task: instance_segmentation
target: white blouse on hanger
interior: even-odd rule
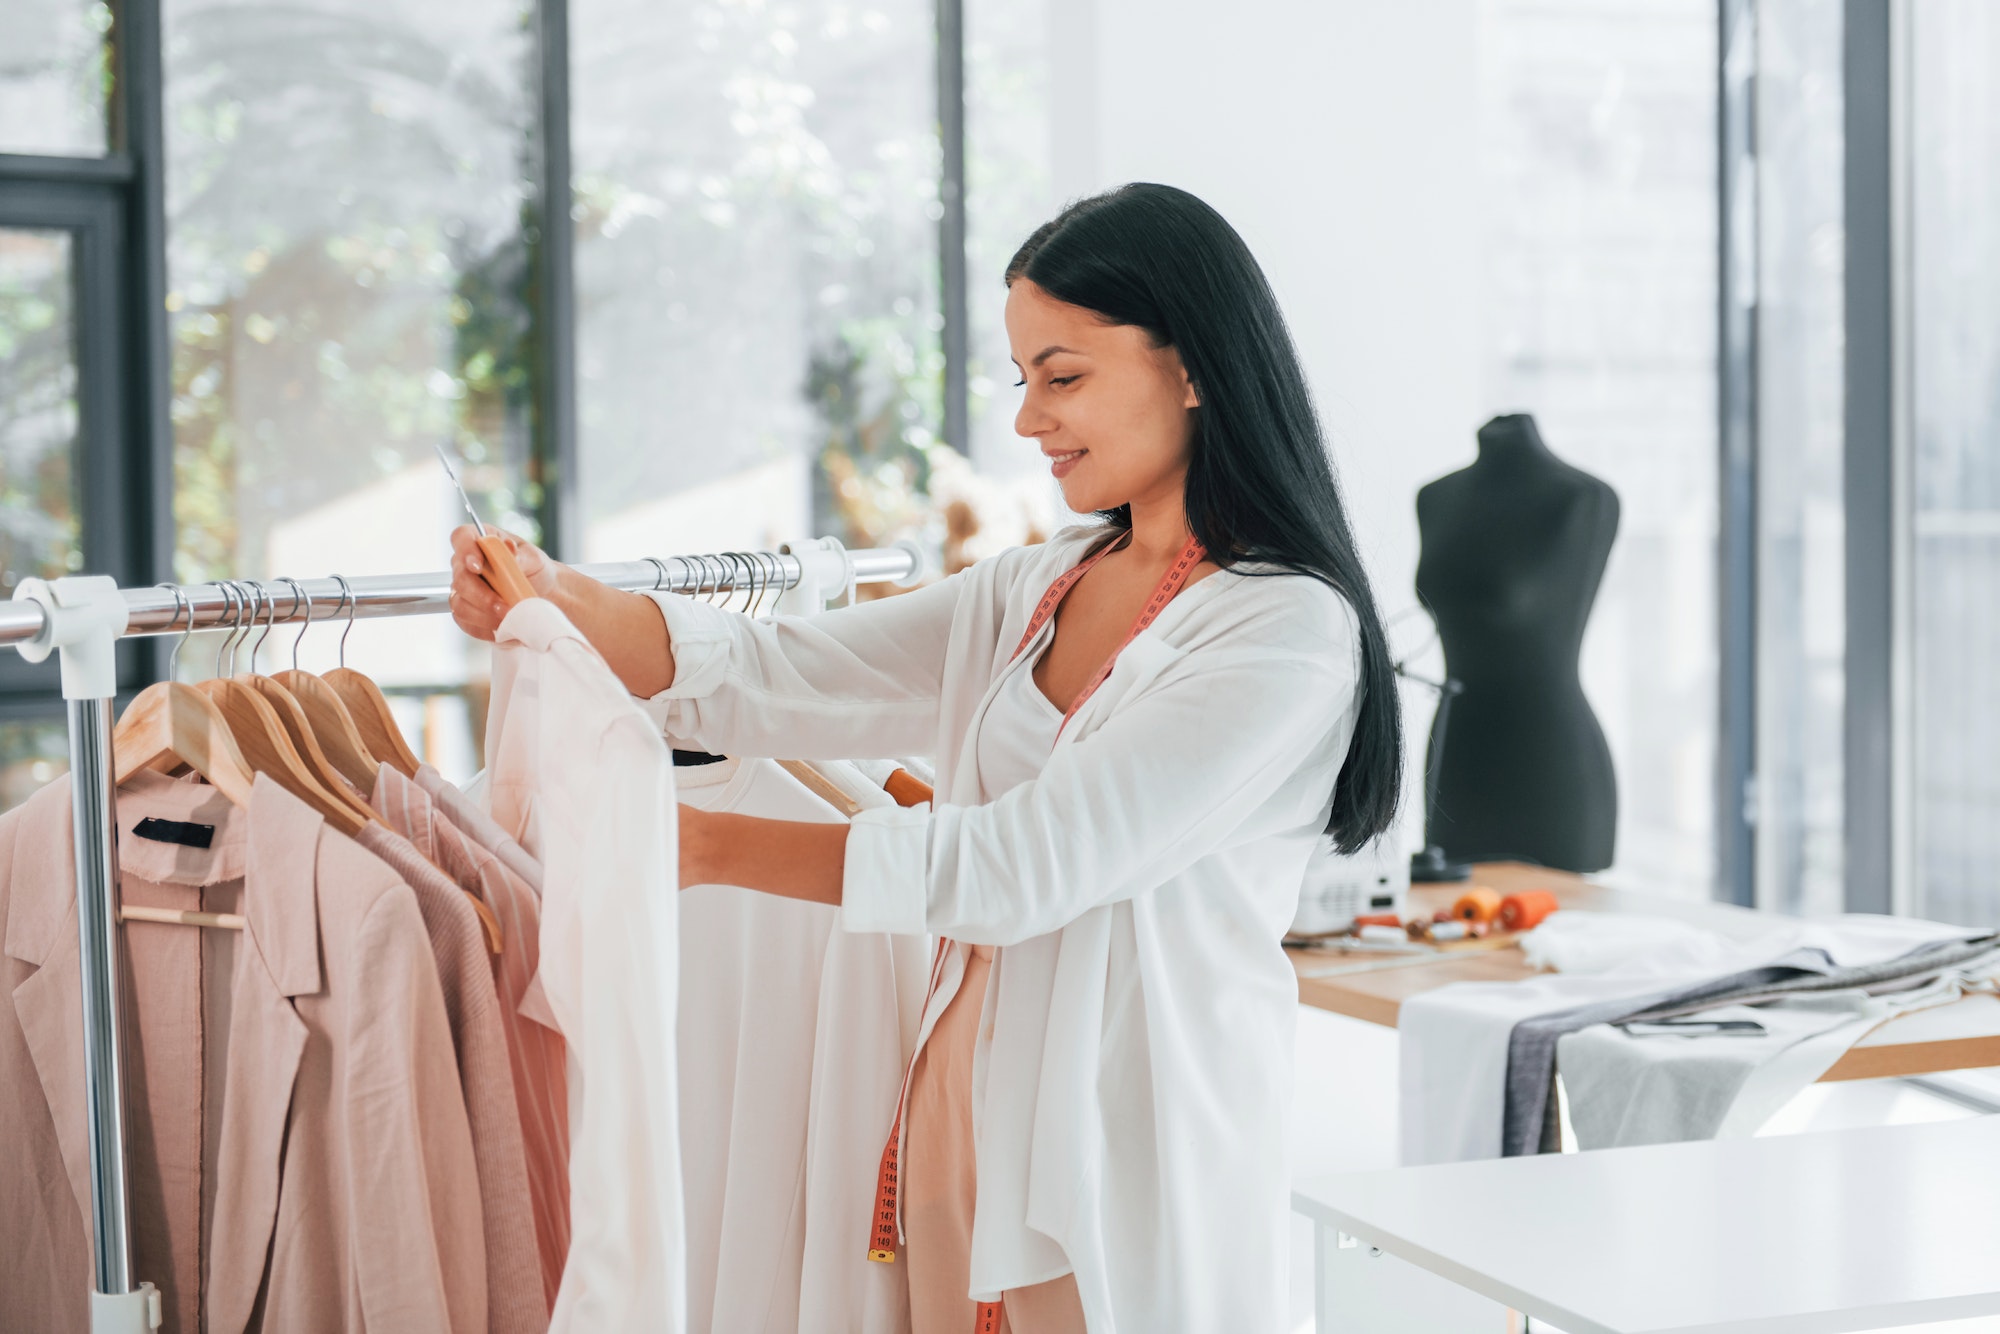
[[[1008,670],[1037,600],[1104,532],[1087,526],[989,560],[931,587],[806,619],[754,620],[673,594],[654,595],[671,631],[677,676],[648,706],[675,741],[745,757],[936,756],[937,806],[877,809],[856,816],[847,846],[842,924],[850,931],[934,934],[1002,947],[974,1072],[979,1177],[972,1263],[973,1294],[985,1298],[1073,1271],[1092,1334],[1280,1328],[1287,1314],[1288,1175],[1286,1157],[1297,980],[1280,946],[1354,726],[1359,662],[1357,624],[1343,598],[1313,578],[1220,571],[1185,590],[1119,656],[1111,674],[1065,727],[1034,778],[1012,785],[988,775],[980,741]],[[950,968],[925,1013],[925,1034],[958,984]],[[1030,662],[1051,640],[1046,624],[1024,651]]]
[[[674,1334],[686,1329],[686,1256],[678,1120],[677,1053],[679,862],[673,765],[657,728],[636,707],[600,656],[552,603],[535,597],[511,608],[493,640],[492,697],[485,743],[488,803],[493,820],[539,862],[543,872],[538,971],[522,1010],[562,1032],[568,1053],[570,1245],[549,1334],[636,1330]]]

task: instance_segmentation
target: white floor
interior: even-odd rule
[[[1395,1167],[1398,1057],[1395,1031],[1301,1006],[1297,1039],[1298,1062],[1293,1124],[1293,1171],[1298,1175]],[[1954,1119],[1976,1114],[1965,1107],[1899,1080],[1815,1084],[1782,1110],[1761,1133],[1784,1134],[1864,1126]],[[1292,1223],[1291,1270],[1292,1334],[1314,1334],[1311,1228],[1297,1216]],[[2000,1334],[2000,1319],[1984,1318],[1908,1327],[1907,1334]],[[1561,1334],[1555,1328],[1533,1321],[1531,1334]],[[1906,1334],[1902,1329],[1877,1334]]]

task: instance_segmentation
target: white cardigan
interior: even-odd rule
[[[977,729],[1003,676],[1037,657],[1053,632],[1046,624],[1018,661],[1013,656],[1039,597],[1104,531],[1081,526],[1038,547],[1013,549],[928,588],[807,619],[754,620],[676,595],[656,595],[672,636],[677,678],[650,709],[673,739],[729,755],[825,758],[933,755],[938,770],[936,807],[873,809],[855,817],[845,857],[843,924],[849,931],[924,934],[999,946],[975,1068],[977,1199],[971,1281],[981,1299],[1073,1271],[1092,1334],[1278,1330],[1286,1321],[1288,1181],[1286,1152],[1297,981],[1280,945],[1353,730],[1359,675],[1357,622],[1343,598],[1310,577],[1219,572],[1185,590],[1118,656],[1113,672],[1064,729],[1040,777],[993,799],[977,772]],[[923,1035],[955,987],[953,980],[932,1000]]]

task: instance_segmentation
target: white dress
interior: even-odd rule
[[[877,1164],[914,1040],[930,960],[922,939],[839,932],[836,908],[720,885],[686,886],[680,895],[681,999],[679,1019],[680,1101],[687,1218],[690,1328],[732,1334],[892,1334],[908,1328],[907,1296],[899,1273],[865,1261]],[[730,760],[675,770],[680,801],[698,809],[798,821],[837,822],[845,818],[770,759]],[[887,806],[894,801],[848,765],[826,764],[821,768],[858,798]]]
[[[675,741],[726,754],[807,757],[933,755],[938,771],[936,806],[862,811],[848,838],[842,923],[848,931],[930,934],[1003,947],[973,1075],[980,1156],[971,1282],[984,1300],[1073,1270],[1092,1334],[1279,1329],[1287,1318],[1288,1123],[1297,981],[1280,943],[1353,732],[1359,665],[1356,620],[1340,595],[1312,578],[1223,570],[1187,588],[1120,654],[1111,674],[1069,722],[1034,778],[1002,790],[984,774],[977,742],[1040,596],[1103,532],[1079,527],[1039,547],[1011,550],[928,588],[811,617],[757,621],[674,594],[656,596],[674,643],[677,677],[648,707]],[[925,1015],[926,1032],[958,983],[950,970]],[[1025,650],[1031,660],[1051,636],[1046,624]]]

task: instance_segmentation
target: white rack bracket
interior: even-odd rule
[[[107,576],[69,576],[50,581],[37,578],[23,579],[14,592],[14,600],[36,602],[45,609],[45,624],[40,636],[17,645],[21,656],[29,662],[40,663],[55,649],[61,649],[61,677],[63,698],[70,700],[110,698],[116,694],[115,643],[128,626],[129,608],[114,579]]]
[[[777,604],[779,610],[792,614],[813,615],[839,597],[851,604],[858,581],[854,553],[847,550],[837,537],[827,536],[816,539],[785,544],[779,550],[799,561],[799,581],[785,592]],[[927,572],[928,564],[921,545],[905,537],[887,549],[908,552],[910,559],[908,574],[893,581],[898,587],[908,587],[920,582]]]
[[[161,1327],[163,1315],[160,1293],[151,1282],[142,1282],[136,1291],[116,1295],[92,1292],[90,1296],[90,1334],[150,1334]]]

